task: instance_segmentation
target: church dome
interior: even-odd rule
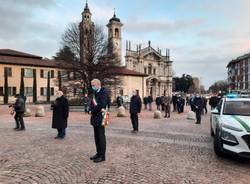
[[[113,16],[109,21],[109,22],[116,21],[116,22],[120,22],[120,19],[116,17],[116,16],[115,12]]]

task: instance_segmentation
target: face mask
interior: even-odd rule
[[[92,86],[92,90],[95,91],[97,91],[97,88],[94,86]]]

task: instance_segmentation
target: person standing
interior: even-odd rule
[[[155,102],[157,107],[157,111],[158,109],[160,112],[161,103],[162,105],[161,97],[159,96],[157,96]]]
[[[209,102],[210,107],[211,105],[211,110],[215,109],[219,102],[219,97],[218,99],[217,95],[214,94],[210,99]]]
[[[148,96],[148,97],[149,111],[152,111],[152,105],[153,99],[151,95]]]
[[[194,109],[195,107],[196,119],[196,124],[200,124],[201,122],[201,115],[203,108],[203,101],[200,95],[198,94],[197,94],[194,99],[193,101]]]
[[[96,150],[96,154],[93,156],[89,159],[96,163],[100,162],[105,161],[106,147],[105,127],[106,126],[102,124],[103,118],[103,114],[105,111],[107,107],[108,103],[108,95],[106,90],[102,87],[101,88],[101,83],[99,79],[92,79],[91,84],[93,92],[93,96],[92,101],[90,107],[90,112],[91,116],[90,120],[92,127],[93,125]]]
[[[171,104],[171,98],[169,94],[168,96],[164,97],[163,104],[164,104],[165,116],[165,117],[170,118]]]
[[[177,109],[177,95],[175,94],[173,94],[172,99],[173,107],[173,111],[174,113]]]
[[[20,131],[25,130],[25,127],[23,117],[25,110],[25,102],[23,98],[18,94],[15,95],[16,100],[14,104],[12,105],[14,109],[15,113],[15,114],[14,118],[16,123],[16,127],[13,129],[16,130]]]
[[[66,133],[67,123],[69,112],[69,106],[67,98],[64,96],[62,91],[57,91],[56,93],[56,97],[57,97],[55,101],[51,104],[51,109],[53,110],[52,121],[52,128],[57,129],[58,133],[55,139],[62,139],[65,137]]]
[[[139,132],[138,131],[139,122],[138,121],[138,113],[142,112],[141,111],[141,107],[142,103],[141,104],[141,99],[135,90],[134,92],[133,90],[133,96],[131,97],[130,104],[130,116],[132,124],[133,130],[130,132],[135,133]]]

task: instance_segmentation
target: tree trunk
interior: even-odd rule
[[[36,103],[37,101],[37,84],[36,73],[36,69],[33,69],[33,103]]]
[[[7,68],[5,68],[4,71],[4,104],[7,104],[8,102],[9,91],[8,88],[8,77]]]
[[[47,82],[47,102],[50,102],[50,94],[51,96],[50,91],[50,71],[48,71]]]

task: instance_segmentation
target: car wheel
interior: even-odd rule
[[[223,151],[222,142],[222,141],[220,137],[220,133],[218,128],[216,128],[216,133],[214,137],[214,151],[217,156],[222,157],[225,155]]]

